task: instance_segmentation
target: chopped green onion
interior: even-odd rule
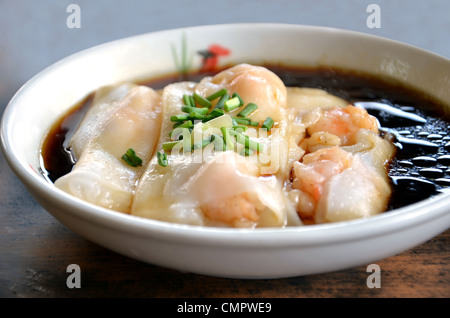
[[[184,103],[186,106],[195,107],[195,104],[192,104],[191,101],[190,95],[185,94],[184,93],[183,98]]]
[[[225,145],[226,150],[233,150],[234,148],[234,143],[229,131],[229,129],[225,127],[221,127],[221,130],[222,134],[225,144]]]
[[[226,150],[225,143],[222,137],[218,135],[214,134],[212,136],[211,134],[211,139],[214,145],[215,150],[218,151],[224,151]]]
[[[164,166],[162,167],[166,167],[168,164],[167,154],[165,153],[161,153],[159,150],[157,153],[157,157],[159,165]]]
[[[250,119],[249,118],[233,117],[232,120],[234,125],[241,125],[258,126],[259,124],[259,122],[253,121]]]
[[[182,105],[181,110],[186,113],[190,113],[194,112],[198,113],[202,115],[206,115],[209,111],[209,108],[202,108],[187,106],[183,106]]]
[[[209,115],[215,117],[213,118],[219,117],[223,115],[224,115],[224,111],[221,109],[215,109],[211,111]]]
[[[215,109],[223,109],[224,107],[225,102],[229,99],[229,96],[226,92],[220,99],[217,103],[215,107]]]
[[[184,130],[182,129],[192,129],[193,125],[191,120],[190,120],[183,123],[178,123],[177,122],[178,126],[173,128],[175,129],[173,130],[169,133],[169,137],[173,140],[179,140],[179,136],[184,134]],[[172,137],[174,134],[174,133],[178,134],[172,138]]]
[[[211,101],[217,99],[215,98],[221,97],[226,94],[227,94],[227,89],[224,88],[212,94],[207,97],[207,100]]]
[[[203,141],[198,142],[193,145],[193,150],[194,150],[206,147],[206,146],[212,142],[212,138],[206,138],[202,140]]]
[[[170,142],[166,142],[162,144],[162,146],[163,150],[167,151],[171,151],[175,145],[176,145],[181,141],[168,141]]]
[[[232,96],[232,98],[238,97],[236,98],[238,98],[240,102],[240,106],[243,106],[244,104],[244,102],[240,95],[236,92],[234,92]]]
[[[174,129],[180,127],[184,125],[185,123],[189,122],[193,123],[189,120],[187,121],[183,121],[175,122],[173,126]],[[185,127],[188,128],[190,127]]]
[[[194,97],[191,95],[189,95],[190,104],[192,107],[196,107],[196,103]]]
[[[203,115],[199,113],[195,112],[191,112],[189,115],[189,119],[193,120],[196,121],[194,120],[202,121],[206,118],[205,115]]]
[[[226,101],[225,100],[224,106],[224,110],[228,112],[232,111],[240,107],[241,106],[240,101],[238,97],[235,97],[230,99]]]
[[[245,118],[233,117],[232,119],[237,123],[235,124],[242,125],[249,125],[251,121],[250,119]]]
[[[175,123],[173,128],[187,128],[188,129],[194,126],[191,120],[187,120],[189,121],[181,122],[177,122],[176,124]],[[175,126],[176,125],[177,125],[176,127]]]
[[[173,122],[183,122],[189,119],[189,115],[185,114],[179,114],[181,115],[177,115],[171,116],[170,120]]]
[[[232,129],[238,132],[242,132],[241,133],[246,131],[248,128],[247,126],[239,125],[233,125]]]
[[[246,148],[250,148],[253,150],[262,151],[263,147],[263,145],[251,139],[250,138],[249,136],[239,133],[233,130],[229,130],[229,133],[234,136],[236,137],[236,141],[241,144],[245,146]]]
[[[221,109],[214,109],[208,114],[203,121],[204,122],[206,122],[213,119],[221,116],[224,115],[224,111]]]
[[[143,162],[141,158],[137,156],[134,150],[135,149],[129,148],[126,152],[121,158],[123,160],[129,165],[133,167],[143,166],[142,165]]]
[[[254,103],[250,103],[246,105],[246,107],[236,116],[242,117],[246,117],[248,116],[258,108],[258,106]]]
[[[262,128],[267,130],[268,131],[272,128],[274,124],[274,120],[272,118],[268,117],[267,118],[262,125]]]
[[[210,101],[197,93],[194,93],[193,96],[194,100],[201,106],[203,107],[210,108],[212,104]]]
[[[240,155],[245,156],[251,156],[253,154],[253,150],[249,148],[246,147],[242,149],[240,153]]]

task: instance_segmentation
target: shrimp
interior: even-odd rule
[[[249,116],[252,120],[260,122],[264,121],[267,117],[271,117],[276,123],[283,119],[283,114],[282,109],[286,109],[287,105],[287,88],[279,77],[274,73],[266,68],[243,63],[223,71],[211,78],[206,78],[200,82],[197,89],[200,93],[206,96],[222,88],[226,88],[230,94],[237,93],[247,103],[251,102],[258,105],[258,109]],[[236,114],[240,111],[236,110],[231,114]]]
[[[323,148],[313,153],[308,154],[303,157],[303,162],[295,162],[293,172],[294,178],[292,188],[300,190],[297,194],[297,209],[301,218],[308,219],[312,216],[312,212],[316,207],[323,193],[323,189],[327,182],[333,177],[349,167],[351,163],[351,154],[343,150],[339,147],[335,146],[330,148]]]
[[[206,217],[213,221],[227,224],[236,227],[242,227],[243,225],[254,224],[256,225],[260,217],[255,203],[250,197],[248,193],[242,193],[234,196],[208,202],[201,207],[202,211]]]
[[[385,165],[393,155],[395,149],[390,142],[369,131],[363,133],[358,134],[359,142],[372,145],[370,147],[354,153],[337,146],[326,148],[322,148],[312,153],[306,154],[301,161],[294,162],[292,188],[290,197],[296,206],[297,212],[302,220],[317,223],[335,222],[372,216],[385,210],[391,193]]]
[[[321,109],[317,120],[308,127],[307,128],[308,134],[312,136],[316,133],[321,132],[325,132],[337,136],[341,139],[340,146],[346,146],[356,144],[356,134],[361,129],[367,129],[373,131],[374,133],[378,133],[378,123],[377,119],[369,114],[364,108],[349,105],[343,108],[339,107],[335,107],[328,109]]]
[[[291,190],[290,197],[295,206],[301,219],[313,223],[333,222],[370,216],[382,212],[386,207],[391,191],[388,180],[385,164],[393,156],[394,148],[391,143],[379,136],[378,120],[362,108],[349,105],[345,107],[317,108],[303,115],[302,120],[306,128],[306,136],[300,143],[300,147],[305,150],[305,155],[293,165]]]
[[[309,138],[304,139],[301,144],[301,148],[309,152],[309,153],[314,152],[322,148],[326,148],[336,146],[341,146],[341,138],[331,133],[322,131],[318,131],[313,133]]]

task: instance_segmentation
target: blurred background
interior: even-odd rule
[[[411,44],[450,58],[450,1],[446,0],[271,0],[169,0],[159,1],[129,0],[125,1],[113,0],[0,0],[0,107],[1,112],[12,96],[27,80],[40,71],[58,60],[78,51],[109,41],[125,37],[159,30],[198,25],[249,22],[264,22],[315,25],[347,29],[385,37]],[[378,25],[368,24],[368,18],[373,24],[374,4],[379,10],[379,18]],[[77,4],[79,9],[79,21],[74,20],[72,14],[76,13],[70,4]],[[78,23],[77,27],[70,28],[67,21]]]

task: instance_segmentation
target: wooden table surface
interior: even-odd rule
[[[143,263],[117,254],[90,242],[68,229],[39,206],[12,172],[2,155],[0,162],[0,298],[108,298],[112,297],[181,298],[225,297],[256,298],[355,298],[446,298],[450,296],[449,230],[417,247],[395,256],[377,262],[381,271],[381,288],[368,288],[366,282],[370,273],[366,272],[369,264],[337,272],[289,278],[264,280],[245,280],[218,278],[180,272]],[[66,270],[69,264],[78,264],[81,270],[81,288],[67,288],[66,281],[69,275]]]

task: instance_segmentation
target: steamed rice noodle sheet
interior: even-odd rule
[[[288,172],[286,168],[289,154],[288,139],[290,134],[286,106],[286,88],[279,78],[265,68],[242,64],[222,72],[213,77],[207,77],[199,83],[185,82],[168,85],[163,91],[162,100],[163,116],[161,134],[158,149],[164,150],[152,159],[137,187],[131,213],[142,217],[177,223],[198,225],[248,228],[261,227],[282,227],[288,225],[301,225],[300,220],[283,189]],[[206,117],[214,111],[216,115],[202,120],[185,121],[174,124],[175,116],[183,116],[179,109],[185,109],[187,96],[211,98]],[[243,116],[241,112],[251,103],[257,105],[256,109]],[[260,129],[269,117],[273,122],[269,129]],[[223,96],[212,98],[216,92],[226,92]],[[162,153],[164,153],[167,164],[161,164]],[[223,105],[224,100],[229,101]]]
[[[292,173],[293,179],[289,196],[296,206],[297,211],[304,222],[312,224],[343,221],[370,217],[386,210],[391,193],[391,189],[386,166],[394,155],[395,149],[391,142],[381,137],[378,128],[378,122],[375,117],[369,115],[365,109],[351,105],[329,106],[312,108],[305,112],[299,110],[296,122],[304,128],[304,137],[299,144],[300,148],[304,150],[304,155],[294,164]]]
[[[104,87],[96,92],[92,104],[69,143],[77,161],[71,172],[55,181],[55,186],[76,197],[99,206],[129,214],[136,184],[143,171],[153,154],[155,146],[158,140],[160,125],[160,95],[151,88],[129,84]],[[132,166],[121,158],[131,149],[141,161]]]
[[[77,161],[72,171],[55,182],[57,187],[81,199],[103,207],[145,218],[181,224],[244,228],[281,227],[344,221],[370,217],[386,210],[391,193],[386,165],[393,156],[395,149],[391,141],[381,136],[376,118],[369,115],[365,109],[351,105],[346,101],[321,89],[286,87],[279,77],[266,68],[247,64],[239,64],[196,82],[187,81],[170,84],[159,91],[133,84],[124,84],[101,88],[96,93],[92,104],[69,143]]]

